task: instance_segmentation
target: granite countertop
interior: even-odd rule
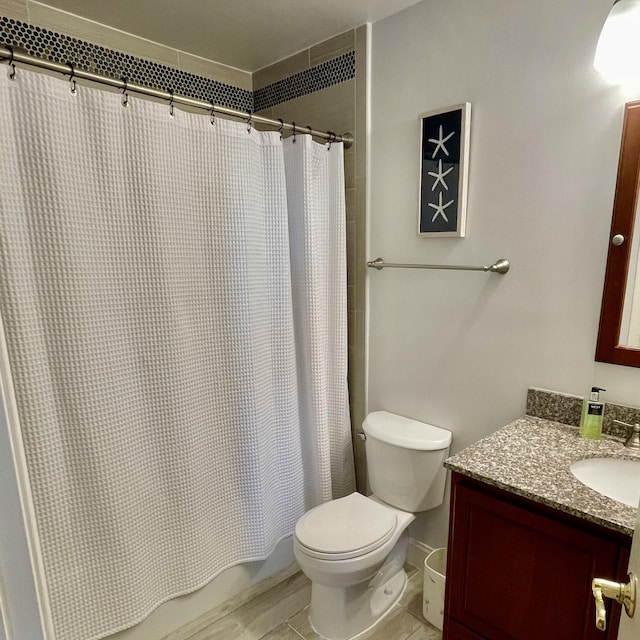
[[[605,435],[599,440],[588,440],[579,437],[578,428],[536,417],[526,416],[504,427],[446,460],[444,465],[451,470],[611,529],[632,536],[636,522],[637,509],[602,495],[583,484],[572,474],[569,467],[574,461],[591,457],[608,457],[640,460],[640,452],[623,447],[622,439]]]

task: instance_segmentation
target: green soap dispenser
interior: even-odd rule
[[[604,402],[600,401],[599,397],[599,393],[607,390],[596,387],[592,387],[589,399],[585,399],[583,402],[580,426],[580,436],[584,438],[593,439],[598,439],[602,436],[602,431],[604,412]]]

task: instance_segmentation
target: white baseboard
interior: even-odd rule
[[[421,570],[424,570],[424,562],[426,558],[434,549],[422,542],[412,538],[409,538],[409,544],[407,554],[407,563]]]

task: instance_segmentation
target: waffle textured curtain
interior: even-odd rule
[[[81,86],[73,96],[66,81],[23,70],[13,82],[0,73],[0,307],[18,416],[17,445],[23,448],[43,569],[44,597],[57,640],[95,640],[136,624],[165,600],[197,589],[232,564],[265,558],[310,506],[353,491],[353,469],[346,386],[347,366],[344,185],[342,145],[326,148],[304,136],[282,141],[277,133],[247,132],[247,125],[178,111],[170,118],[168,106],[131,98],[125,109],[118,95]]]

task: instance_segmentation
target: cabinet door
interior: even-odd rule
[[[615,543],[528,509],[458,483],[455,490],[447,584],[448,615],[489,640],[602,640],[607,637],[615,638],[615,634],[607,636],[596,629],[593,597],[590,590],[591,579],[596,576],[615,578],[619,550]],[[608,619],[619,618],[619,610],[608,604]],[[618,631],[615,621],[610,630]]]
[[[445,624],[445,637],[449,640],[484,640],[484,639],[462,626],[457,624],[454,620],[449,619]]]

